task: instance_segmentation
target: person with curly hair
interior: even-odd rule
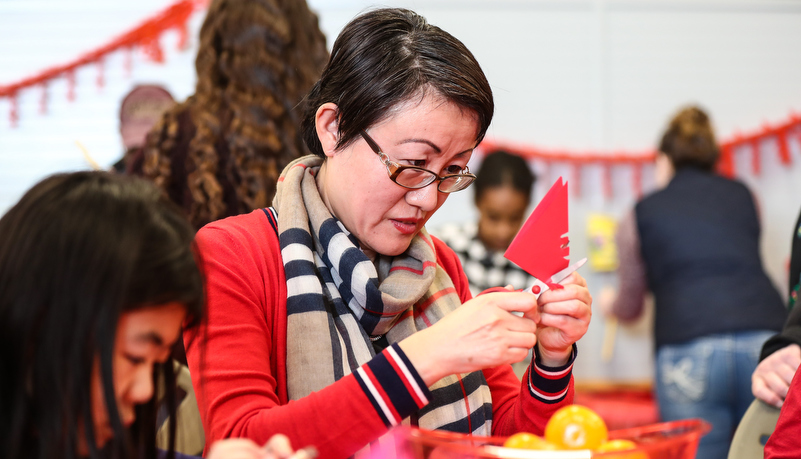
[[[196,229],[211,221],[269,205],[275,192],[278,175],[289,162],[310,152],[301,138],[299,103],[319,77],[328,57],[325,37],[319,28],[317,16],[309,9],[305,1],[291,0],[213,0],[200,32],[200,42],[196,62],[197,83],[195,93],[182,103],[169,110],[149,134],[145,147],[128,158],[127,171],[150,179],[184,210]]]

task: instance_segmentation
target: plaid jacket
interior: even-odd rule
[[[501,287],[511,284],[516,290],[525,289],[533,282],[533,278],[515,264],[505,258],[501,252],[488,251],[477,235],[477,225],[472,222],[465,224],[448,224],[431,233],[443,241],[458,255],[468,280],[471,292],[474,296],[491,287]]]

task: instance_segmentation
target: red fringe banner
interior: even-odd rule
[[[48,83],[44,81],[41,85],[40,105],[39,110],[40,114],[47,114],[48,92]]]
[[[602,185],[604,196],[605,198],[610,199],[613,197],[612,173],[611,166],[611,162],[604,162],[601,167],[602,173]]]
[[[641,164],[633,163],[630,165],[632,176],[632,187],[635,194],[639,198],[642,194],[642,171],[643,165]]]
[[[19,92],[38,85],[41,91],[39,112],[46,113],[49,99],[49,81],[58,78],[67,78],[67,100],[74,101],[76,94],[76,70],[89,65],[97,65],[96,85],[101,89],[105,83],[104,61],[107,55],[119,51],[125,52],[124,65],[126,75],[130,76],[133,65],[133,53],[138,48],[154,62],[164,62],[164,52],[160,42],[161,35],[170,30],[175,30],[179,33],[178,48],[185,49],[188,43],[188,21],[192,13],[207,6],[208,0],[181,0],[104,45],[80,56],[71,62],[46,69],[37,74],[7,85],[0,85],[0,99],[7,98],[10,103],[9,116],[11,127],[17,126],[19,119]],[[554,163],[565,163],[570,167],[572,178],[571,187],[575,196],[582,196],[582,167],[588,164],[598,164],[601,168],[601,184],[605,198],[613,198],[612,175],[611,167],[622,164],[632,169],[631,187],[638,197],[642,192],[642,167],[654,161],[655,152],[651,150],[633,152],[565,151],[513,144],[499,140],[485,139],[479,147],[482,152],[503,149],[520,155],[527,159],[544,163],[544,174],[548,175]],[[752,154],[751,160],[754,174],[761,174],[761,148],[763,141],[770,139],[776,142],[781,163],[788,166],[793,162],[789,144],[792,136],[801,142],[801,117],[793,112],[786,122],[773,126],[764,123],[760,131],[747,135],[735,134],[731,139],[721,142],[721,156],[718,166],[719,173],[730,177],[736,175],[734,153],[741,146],[750,146]]]
[[[601,186],[606,197],[611,198],[613,194],[611,172],[611,167],[622,164],[632,168],[632,190],[638,197],[642,192],[642,167],[654,161],[656,152],[652,151],[628,152],[572,152],[528,146],[492,139],[486,139],[478,146],[481,153],[501,149],[517,154],[529,160],[551,163],[567,163],[572,165],[572,178],[571,187],[576,197],[581,196],[581,168],[589,164],[600,164],[602,171]],[[780,162],[786,166],[792,165],[792,156],[790,150],[790,141],[794,136],[801,143],[801,117],[793,112],[786,122],[772,126],[764,124],[759,132],[743,135],[736,133],[731,138],[720,143],[720,158],[717,169],[720,174],[733,178],[737,173],[733,154],[741,147],[748,147],[752,154],[751,161],[754,174],[759,175],[761,171],[762,143],[768,140],[777,142]]]
[[[73,101],[75,96],[75,72],[80,68],[93,64],[97,66],[97,84],[101,89],[105,83],[103,63],[105,56],[123,49],[131,53],[136,47],[141,48],[148,57],[157,62],[163,62],[164,54],[160,44],[160,38],[165,32],[175,29],[179,34],[179,47],[184,50],[187,45],[188,28],[187,24],[191,14],[197,9],[205,8],[208,0],[181,0],[104,45],[79,57],[71,62],[46,69],[36,74],[13,83],[0,86],[0,98],[8,98],[11,102],[11,125],[15,127],[19,118],[17,96],[20,91],[37,86],[45,86],[53,79],[65,77],[68,82],[67,99]],[[46,112],[46,106],[40,106],[40,111]],[[47,97],[43,96],[42,100],[46,105]],[[129,64],[126,60],[126,71]]]
[[[582,187],[581,189],[582,179],[581,177],[582,171],[581,165],[577,162],[573,162],[573,168],[572,173],[573,179],[571,183],[570,188],[573,190],[574,196],[580,198],[582,193]],[[547,182],[550,183],[551,181]]]

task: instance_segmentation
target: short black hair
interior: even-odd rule
[[[339,138],[336,148],[342,148],[358,138],[361,131],[390,116],[393,108],[429,91],[475,114],[479,127],[476,137],[476,146],[483,138],[493,117],[494,105],[491,88],[478,62],[462,42],[438,27],[428,24],[425,18],[410,10],[389,8],[370,11],[357,17],[347,24],[334,43],[330,58],[320,78],[304,100],[302,128],[304,139],[311,152],[325,158],[315,127],[315,118],[318,107],[330,102],[337,105]]]
[[[496,187],[509,186],[525,195],[529,201],[536,178],[525,159],[520,156],[501,150],[497,150],[487,154],[483,159],[474,184],[474,200],[477,205],[486,189]]]

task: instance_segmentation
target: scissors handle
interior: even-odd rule
[[[587,262],[587,258],[586,257],[551,276],[548,282],[544,282],[539,279],[535,278],[533,284],[528,288],[523,291],[537,295],[550,289],[549,283],[552,284],[557,284],[564,280],[577,270]],[[539,287],[539,292],[535,291]]]

